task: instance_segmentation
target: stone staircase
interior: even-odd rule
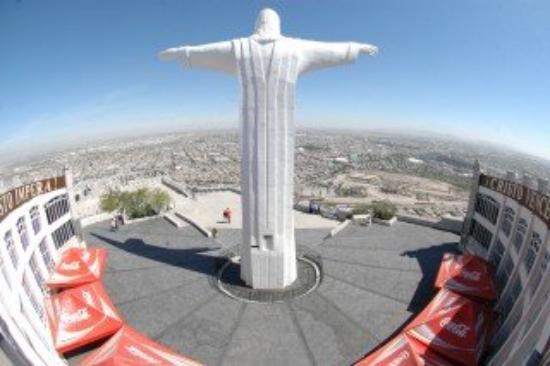
[[[176,215],[175,211],[166,212],[163,216],[166,220],[178,228],[180,228],[188,226],[189,224],[178,216],[179,215]]]

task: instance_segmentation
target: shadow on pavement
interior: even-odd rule
[[[92,232],[91,235],[100,240],[121,250],[159,262],[169,265],[186,269],[211,276],[215,275],[222,264],[226,261],[225,257],[219,255],[219,247],[200,247],[184,249],[168,248],[145,243],[142,239],[131,238],[127,239],[123,242],[112,239]]]
[[[425,248],[406,251],[399,255],[416,258],[419,264],[423,275],[408,306],[408,310],[415,314],[422,310],[425,306],[432,298],[434,293],[433,286],[441,261],[443,254],[448,252],[459,254],[458,243],[454,242],[452,243],[446,243]]]

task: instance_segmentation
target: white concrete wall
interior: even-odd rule
[[[503,270],[503,264],[509,255],[513,262],[513,269],[504,287],[494,308],[498,309],[503,305],[503,301],[510,292],[513,282],[519,279],[522,285],[522,290],[505,320],[495,331],[493,341],[497,339],[505,339],[504,343],[499,347],[489,361],[489,365],[517,365],[524,364],[534,351],[543,352],[550,335],[549,315],[550,311],[550,272],[547,267],[536,293],[532,291],[536,271],[540,269],[543,262],[548,260],[550,249],[550,228],[528,208],[521,205],[513,199],[484,187],[479,187],[475,183],[471,191],[474,196],[479,192],[488,195],[496,200],[501,205],[496,225],[494,225],[474,210],[475,201],[471,201],[466,221],[470,223],[473,218],[492,233],[492,240],[487,251],[465,232],[463,234],[465,250],[482,256],[488,259],[495,249],[498,238],[504,246],[505,251],[499,265],[496,269],[497,274]],[[531,272],[527,273],[524,264],[533,232],[538,233],[542,239],[542,243]],[[514,234],[521,217],[528,222],[528,228],[519,252],[514,248],[513,243]],[[515,212],[515,216],[509,238],[501,229],[504,218],[504,207],[511,207]],[[515,181],[536,189],[532,180],[524,179],[518,180],[514,174],[508,174],[507,179]],[[512,327],[513,315],[516,311],[519,315],[519,321]],[[539,192],[548,193],[541,184]]]
[[[70,211],[48,226],[44,205],[52,198],[67,193],[67,189],[60,189],[37,197],[27,202],[10,213],[0,224],[0,257],[1,261],[0,280],[0,316],[7,326],[9,334],[3,335],[17,345],[33,365],[41,365],[48,366],[65,365],[66,361],[60,357],[54,348],[49,331],[45,312],[42,317],[32,305],[30,296],[34,297],[39,306],[43,306],[44,295],[43,284],[37,283],[30,267],[30,262],[32,257],[36,258],[39,271],[44,279],[49,275],[45,260],[40,251],[39,244],[45,237],[47,244],[47,249],[54,262],[59,256],[59,250],[55,248],[51,233],[72,218]],[[4,235],[11,230],[18,259],[17,266],[13,266],[4,241]],[[17,220],[21,217],[25,218],[29,242],[28,247],[24,249],[19,237],[17,226]],[[30,209],[38,205],[41,219],[41,227],[38,233],[34,234],[30,214]],[[30,294],[23,288],[23,279],[29,284]],[[75,239],[65,245],[75,244]]]
[[[462,230],[464,222],[462,218],[447,217],[443,217],[439,219],[434,219],[415,216],[407,215],[397,215],[398,220],[401,221],[411,223],[418,225],[429,227],[440,230],[460,234]]]

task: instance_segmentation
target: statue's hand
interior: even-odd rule
[[[372,56],[376,55],[378,52],[378,47],[374,46],[375,45],[364,44],[360,44],[360,52],[366,53]]]
[[[170,48],[160,52],[158,55],[159,58],[164,61],[171,61],[177,59],[181,53],[182,49],[182,47],[177,47],[175,48]]]

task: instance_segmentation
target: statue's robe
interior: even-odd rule
[[[187,66],[218,70],[239,76],[241,87],[241,193],[242,209],[241,278],[253,288],[283,288],[296,280],[297,272],[293,208],[294,182],[294,153],[295,131],[294,117],[295,87],[298,76],[304,72],[351,62],[356,59],[359,51],[358,45],[354,43],[325,43],[282,37],[272,40],[263,40],[253,36],[235,40],[185,48],[183,60]]]

